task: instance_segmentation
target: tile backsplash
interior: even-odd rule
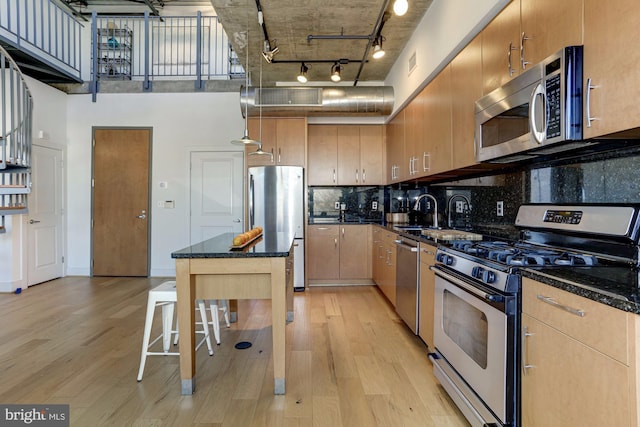
[[[310,219],[332,219],[339,220],[340,208],[336,209],[336,203],[345,205],[345,219],[348,221],[368,221],[381,222],[383,218],[384,187],[373,186],[371,187],[308,187],[308,210]]]

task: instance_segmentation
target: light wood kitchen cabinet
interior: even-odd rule
[[[501,86],[515,76],[526,70],[528,65],[536,64],[566,46],[583,44],[583,0],[568,0],[559,2],[555,0],[513,0],[482,31],[482,69],[484,84],[484,95]]]
[[[382,276],[384,270],[383,267],[385,255],[384,253],[382,239],[382,229],[376,226],[372,226],[371,238],[371,256],[372,276],[372,280],[377,284],[379,283]]]
[[[370,279],[372,275],[371,270],[371,248],[370,241],[371,225],[340,225],[340,269],[340,279]]]
[[[419,256],[420,264],[419,287],[420,291],[419,296],[419,335],[431,351],[434,349],[434,315],[435,293],[435,273],[429,268],[435,264],[435,257],[436,247],[421,242]]]
[[[585,138],[597,137],[640,127],[640,114],[638,114],[637,87],[640,80],[640,50],[637,45],[640,38],[640,9],[636,0],[617,0],[604,3],[593,0],[584,0],[584,88],[585,100],[583,133]]]
[[[256,118],[249,118],[248,123],[249,135],[255,139],[260,139],[262,143],[262,151],[269,153],[273,153],[272,157],[265,155],[250,155],[257,150],[258,146],[247,146],[245,150],[247,161],[247,166],[282,165],[293,166],[305,166],[306,150],[306,130],[307,126],[305,118],[263,118],[260,119]]]
[[[307,229],[307,267],[308,271],[307,276],[310,281],[367,279],[371,279],[371,239],[370,235],[371,225],[357,225],[341,224],[339,225],[309,225]]]
[[[307,276],[308,280],[340,279],[340,259],[339,236],[339,225],[310,225],[307,229],[307,235],[306,239],[307,243],[306,251],[307,267]]]
[[[450,67],[445,67],[427,86],[424,90],[424,108],[423,112],[424,130],[424,135],[421,140],[422,144],[419,151],[422,153],[420,162],[423,172],[420,176],[432,175],[452,169],[452,123],[451,78]]]
[[[384,185],[383,172],[383,133],[384,129],[382,125],[309,125],[309,142],[308,179],[309,185]]]
[[[404,124],[405,128],[404,155],[404,159],[407,171],[407,178],[412,178],[422,176],[425,174],[422,161],[423,152],[421,151],[422,147],[422,142],[425,137],[424,118],[425,95],[426,89],[423,89],[417,96],[413,98],[405,108],[405,120]]]
[[[309,185],[337,185],[338,151],[337,138],[338,140],[338,126],[332,125],[308,125],[308,148],[307,179]]]
[[[510,80],[519,73],[520,25],[520,0],[513,0],[481,31],[482,45],[482,63],[483,93],[487,94]]]
[[[601,425],[636,426],[638,422],[636,384],[637,379],[636,332],[638,324],[638,316],[523,277],[522,356],[522,425],[526,427],[580,425]]]
[[[409,178],[404,143],[405,145],[405,109],[403,109],[388,123],[386,128],[387,136],[386,142],[387,176],[387,184],[400,182]]]
[[[476,37],[453,59],[450,65],[451,73],[452,125],[452,169],[462,168],[476,164],[475,153],[475,102],[483,95],[482,88],[482,75],[480,71],[482,67],[482,45],[480,37]]]

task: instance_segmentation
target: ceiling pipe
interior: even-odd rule
[[[255,0],[256,5],[258,13],[258,20],[263,32],[264,40],[265,41],[267,42],[269,46],[269,50],[271,50],[270,42],[270,38],[269,38],[264,18],[262,7],[260,1],[261,0]]]

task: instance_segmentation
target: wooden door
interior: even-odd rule
[[[276,162],[278,165],[299,166],[305,167],[306,152],[305,150],[306,144],[306,130],[307,126],[306,119],[302,118],[285,118],[283,119],[278,119],[276,124],[277,144]]]
[[[247,167],[256,166],[275,165],[276,143],[276,119],[270,118],[252,118],[248,120],[248,126],[249,136],[255,140],[261,141],[263,152],[272,154],[272,156],[266,155],[251,155],[259,148],[254,145],[250,145],[245,148],[247,162]]]
[[[337,148],[337,126],[331,125],[310,125],[308,128],[308,152],[307,171],[308,185],[337,185],[337,159],[338,155]]]
[[[513,0],[482,30],[482,74],[484,83],[483,87],[484,95],[501,86],[519,73],[520,35],[520,0]]]
[[[619,0],[607,2],[600,2],[593,0],[584,0],[584,89],[585,99],[584,138],[591,138],[640,127],[640,115],[638,111],[637,87],[640,80],[640,50],[637,45],[640,38],[640,9],[636,0]],[[594,120],[590,121],[586,117],[589,111]],[[587,82],[591,82],[592,90],[587,87]],[[632,137],[638,137],[636,132]],[[587,98],[591,103],[586,104]]]
[[[530,66],[538,63],[566,46],[583,45],[583,0],[521,0],[521,31],[525,37],[523,43],[522,55],[527,64],[523,68],[522,61],[520,65],[521,69],[526,69]]]
[[[243,226],[243,183],[244,169],[242,152],[195,151],[190,154],[190,234],[190,244],[194,244],[227,232],[242,233],[247,226]]]
[[[148,276],[149,266],[149,192],[151,149],[151,129],[121,129],[95,128],[93,155],[92,264],[91,275],[96,276]]]
[[[334,225],[329,225],[325,226],[309,226],[307,230],[307,236],[306,240],[307,248],[307,264],[308,270],[306,275],[309,280],[339,279],[339,259],[340,252],[338,234],[338,226]]]
[[[360,127],[360,155],[361,183],[365,185],[384,185],[384,163],[383,159],[384,143],[383,127],[380,125],[364,125]]]
[[[337,142],[338,150],[338,185],[361,185],[360,157],[360,139],[359,126],[353,125],[342,125],[337,128],[338,136]]]
[[[32,185],[29,197],[29,208],[27,232],[28,271],[27,280],[28,286],[37,284],[63,276],[63,234],[63,150],[59,148],[32,145]]]
[[[407,169],[407,178],[414,178],[425,175],[420,161],[422,158],[422,146],[425,139],[425,131],[423,126],[424,118],[425,90],[423,90],[405,107],[405,152],[404,163]]]
[[[482,76],[480,71],[482,63],[482,49],[480,37],[477,37],[472,41],[451,61],[452,123],[452,169],[462,168],[476,164],[475,153],[475,103],[482,95]]]

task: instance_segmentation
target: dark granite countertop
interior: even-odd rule
[[[280,232],[265,232],[262,236],[242,249],[230,249],[235,233],[226,233],[176,251],[171,254],[171,258],[239,258],[262,257],[285,257],[289,256],[292,246],[294,235],[292,234]]]
[[[640,314],[640,290],[638,286],[638,269],[631,267],[573,267],[569,268],[528,268],[521,271],[522,276],[566,291],[610,306],[631,313]]]
[[[380,220],[374,220],[360,219],[340,221],[339,218],[327,217],[321,217],[317,218],[308,218],[308,225],[354,225],[363,224],[361,225],[374,224],[381,225]]]

